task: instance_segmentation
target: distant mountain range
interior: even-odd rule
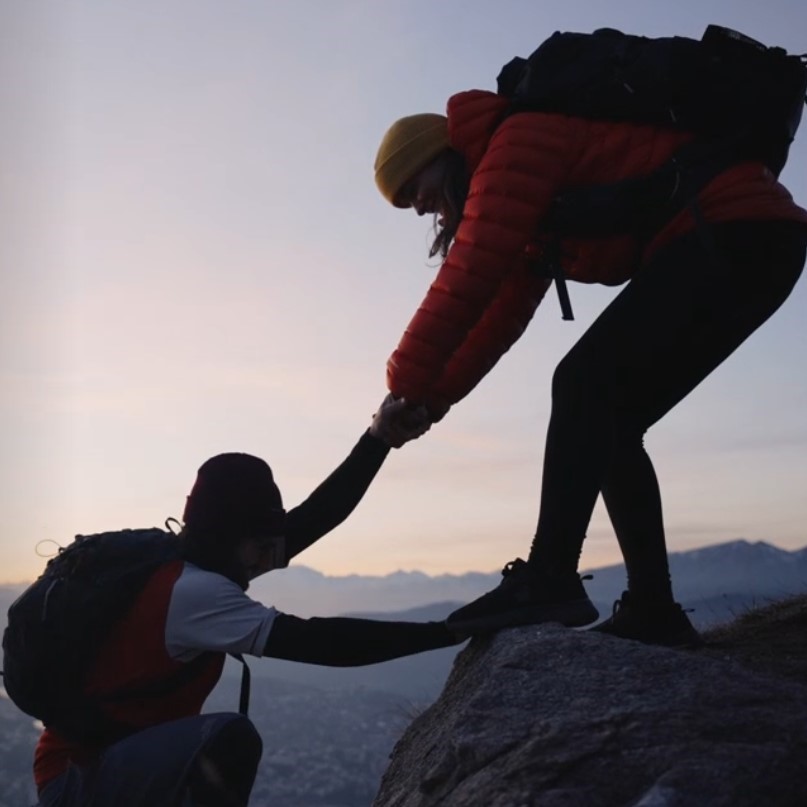
[[[252,586],[251,595],[298,615],[344,613],[372,618],[421,621],[442,619],[459,604],[471,600],[498,584],[501,578],[498,573],[429,576],[419,572],[400,572],[382,577],[351,576],[333,579],[303,567],[292,567],[272,579],[274,573]],[[796,551],[782,550],[767,543],[739,540],[670,555],[670,566],[676,597],[687,609],[693,609],[689,615],[695,625],[701,629],[729,621],[749,609],[807,590],[807,547]],[[362,668],[331,669],[269,659],[257,661],[255,673],[325,688],[361,686],[393,692],[417,702],[432,700],[440,691],[458,649],[450,648]],[[590,570],[594,578],[584,583],[604,619],[627,583],[623,564]],[[403,605],[404,610],[395,610],[392,604]],[[265,593],[271,585],[271,598]]]
[[[411,612],[408,618],[440,618],[448,612],[438,604],[454,604],[470,601],[497,584],[501,579],[498,572],[431,576],[419,571],[400,571],[383,576],[328,576],[302,565],[293,565],[287,569],[272,572],[253,582],[249,591],[250,596],[282,611],[304,617],[352,613],[397,614],[429,606],[427,612]],[[714,612],[698,614],[697,619],[713,623],[732,616],[716,604],[736,597],[752,603],[802,591],[807,584],[807,547],[794,551],[785,551],[763,541],[752,542],[740,539],[670,555],[670,565],[676,597],[686,607],[701,607],[707,600]],[[620,564],[587,570],[594,578],[586,583],[587,590],[597,605],[607,611],[625,586],[625,568]],[[4,626],[7,607],[24,588],[24,584],[0,584],[0,627]]]
[[[270,573],[252,584],[249,592],[252,597],[289,613],[305,616],[366,612],[378,613],[399,612],[436,603],[469,602],[502,580],[498,572],[430,576],[420,572],[397,572],[384,576],[358,576],[330,577],[303,566],[293,566],[285,570]],[[709,614],[698,614],[698,619],[707,618],[710,624],[732,616],[717,604],[739,596],[744,600],[765,600],[800,591],[807,585],[807,548],[788,552],[761,541],[754,542],[742,539],[670,555],[670,564],[676,598],[687,607],[701,607],[709,599]],[[594,578],[586,583],[586,588],[597,605],[607,610],[625,587],[626,582],[624,566],[620,564],[588,570]]]

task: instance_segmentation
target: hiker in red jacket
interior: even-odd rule
[[[556,227],[557,202],[574,189],[606,185],[651,174],[694,138],[687,132],[648,124],[613,122],[539,111],[512,112],[508,97],[474,89],[449,98],[446,114],[415,114],[396,121],[384,135],[375,162],[375,181],[384,198],[396,207],[434,215],[436,236],[430,254],[443,258],[437,275],[387,363],[388,386],[393,394],[426,406],[435,422],[477,385],[524,331],[554,278],[564,303],[564,280],[625,286],[559,364],[552,380],[552,410],[545,447],[539,519],[528,557],[506,564],[500,586],[449,616],[449,624],[470,632],[551,620],[578,627],[594,622],[598,615],[577,574],[582,545],[598,495],[602,495],[627,568],[628,584],[611,617],[596,628],[617,636],[670,645],[697,642],[698,635],[674,597],[669,574],[659,486],[643,441],[643,434],[695,388],[780,307],[791,292],[805,264],[807,216],[766,165],[755,159],[735,159],[698,189],[696,198],[668,217],[648,215],[635,230],[576,233]]]
[[[124,738],[105,747],[83,747],[46,727],[36,748],[34,770],[42,807],[203,807],[236,807],[247,804],[261,753],[261,740],[251,722],[243,714],[199,714],[204,702],[220,677],[227,652],[333,666],[365,665],[458,643],[459,638],[442,623],[387,622],[348,618],[299,619],[253,600],[245,593],[251,579],[287,565],[290,560],[344,520],[359,502],[390,450],[423,433],[430,426],[424,412],[388,397],[346,460],[300,505],[286,512],[269,466],[256,456],[235,453],[218,455],[202,464],[186,504],[181,535],[182,557],[158,566],[94,661],[84,688],[104,709],[104,717],[125,728]],[[174,682],[166,692],[164,682]]]

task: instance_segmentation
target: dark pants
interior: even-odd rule
[[[660,493],[653,466],[643,446],[643,434],[697,386],[782,305],[794,287],[804,266],[807,227],[793,222],[736,222],[710,226],[681,238],[658,253],[614,299],[560,363],[553,377],[552,408],[545,451],[540,514],[529,562],[560,573],[574,572],[597,497],[601,492],[627,567],[629,589],[636,595],[661,599],[671,598]]]
[[[196,716],[166,723],[141,731],[110,746],[93,765],[87,767],[71,766],[66,773],[47,785],[40,794],[39,807],[243,807],[247,804],[262,750],[260,738],[250,720],[238,714],[219,713]]]

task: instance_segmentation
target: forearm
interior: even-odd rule
[[[298,554],[345,520],[355,508],[366,492],[386,458],[390,449],[385,443],[366,432],[360,439],[349,455],[305,501],[288,512],[286,523],[286,542],[290,558]]]
[[[368,665],[429,650],[450,646],[458,643],[458,639],[440,622],[415,623],[411,622],[390,622],[341,617],[304,619],[280,613],[276,618],[264,651],[265,656],[313,664],[339,667]]]

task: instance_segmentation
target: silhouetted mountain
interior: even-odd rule
[[[397,572],[383,576],[328,576],[304,566],[295,566],[273,572],[253,582],[249,592],[252,597],[286,612],[306,617],[353,613],[400,614],[412,609],[439,603],[468,602],[500,582],[500,572],[429,576],[421,572]],[[794,551],[783,550],[761,541],[738,540],[669,555],[676,597],[689,608],[695,601],[740,595],[762,601],[807,589],[807,548]],[[595,576],[585,584],[593,599],[607,609],[625,587],[625,568],[619,564],[587,570]],[[24,587],[16,585],[0,585],[0,616],[4,621],[6,609]],[[722,618],[716,613],[712,620]]]
[[[743,610],[807,590],[807,549],[786,551],[761,541],[751,542],[742,539],[684,552],[671,553],[669,558],[675,598],[686,607],[694,609],[691,618],[699,628],[706,628],[732,619]],[[609,606],[626,584],[625,567],[621,564],[592,570],[593,580],[585,582],[587,590],[604,615]]]
[[[251,596],[287,612],[305,616],[354,612],[397,613],[431,603],[470,601],[494,586],[501,580],[500,572],[429,576],[419,572],[400,572],[380,577],[361,576],[329,577],[307,568],[294,566],[280,572],[274,572],[255,582],[250,589]],[[738,595],[760,601],[778,598],[807,588],[807,549],[786,551],[761,541],[739,540],[684,552],[670,553],[670,564],[676,596],[686,607],[695,607],[698,601]],[[586,585],[593,599],[607,611],[626,585],[624,566],[619,564],[590,570],[594,577]],[[732,615],[719,608],[707,618],[711,624]]]

